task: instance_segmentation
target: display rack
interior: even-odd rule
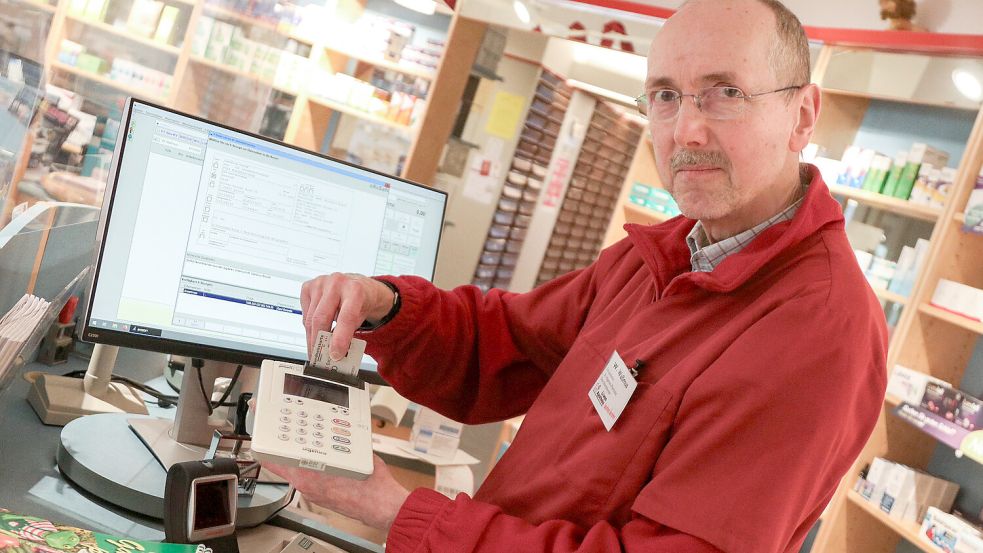
[[[920,105],[944,106],[976,117],[954,183],[942,210],[932,214],[931,246],[926,261],[898,322],[888,351],[887,369],[902,365],[943,380],[956,387],[963,383],[972,354],[983,335],[983,323],[931,306],[930,300],[940,279],[944,278],[983,289],[983,237],[962,231],[963,211],[983,161],[983,112],[943,102],[912,99],[904,102]],[[896,416],[893,411],[900,403],[899,398],[887,397],[875,428],[863,451],[843,480],[828,509],[812,549],[816,553],[848,552],[865,553],[893,552],[902,539],[928,553],[941,551],[920,538],[916,525],[899,523],[862,499],[851,489],[860,471],[877,456],[926,471],[936,451],[955,453],[950,448]],[[824,100],[832,99],[829,124],[840,127],[823,129],[823,135],[833,141],[855,132],[863,113],[853,110],[868,99],[859,94],[848,95],[838,91],[831,95],[826,92]],[[853,193],[851,198],[910,217],[926,220],[929,212],[924,210],[912,211],[909,207]],[[978,473],[956,475],[964,484],[983,481],[983,465],[968,468]],[[883,290],[874,290],[883,298],[900,302],[900,298],[890,299]],[[918,129],[909,132],[917,137]]]
[[[128,0],[104,0],[101,10],[85,11],[85,2],[62,0],[50,5],[36,0],[18,0],[52,13],[52,24],[45,50],[46,64],[52,75],[52,83],[94,98],[93,106],[112,113],[110,106],[129,95],[260,133],[264,112],[276,104],[289,110],[283,132],[273,137],[315,151],[326,151],[326,133],[328,141],[343,117],[404,131],[411,141],[417,130],[402,112],[400,121],[392,119],[392,114],[373,112],[333,99],[324,98],[320,87],[330,75],[346,73],[367,83],[378,68],[387,76],[433,83],[435,70],[370,53],[356,44],[337,45],[338,38],[312,34],[287,22],[252,15],[206,0],[165,0],[163,5],[177,8],[172,34],[164,38],[134,31],[126,17],[132,10]],[[202,28],[207,19],[232,25],[247,42],[259,44],[280,53],[293,55],[300,66],[294,68],[295,80],[253,71],[258,63],[248,56],[245,63],[230,63],[226,54],[207,56],[192,49],[198,34],[204,33],[206,43],[212,31]],[[168,82],[142,87],[140,79],[120,81],[116,68],[109,69],[118,54]],[[334,19],[352,24],[366,13],[366,1],[338,0]],[[82,63],[64,51],[67,40],[93,50],[88,63]],[[413,104],[419,103],[414,114],[423,110],[427,98],[419,95]],[[436,21],[434,30],[447,22]]]

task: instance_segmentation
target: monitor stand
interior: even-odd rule
[[[175,421],[125,414],[99,414],[79,418],[64,426],[57,456],[58,467],[63,474],[81,487],[97,496],[126,509],[161,520],[164,514],[163,492],[168,468],[176,462],[204,459],[215,426],[209,424],[205,396],[197,379],[200,370],[205,391],[210,398],[216,377],[232,377],[238,365],[229,363],[208,362],[200,369],[189,366],[185,368]],[[243,527],[255,526],[267,520],[290,501],[290,488],[284,483],[259,483],[252,497],[239,496],[237,525]],[[244,367],[240,377],[239,389],[254,390],[258,377],[257,367]],[[260,482],[283,482],[278,478],[263,471]]]

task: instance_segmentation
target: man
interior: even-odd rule
[[[629,237],[602,252],[597,262],[521,295],[493,290],[483,297],[474,286],[442,292],[420,278],[328,276],[305,283],[301,297],[309,339],[337,320],[331,354],[340,358],[358,324],[388,322],[364,335],[384,377],[402,394],[464,423],[482,423],[527,413],[516,439],[472,499],[464,495],[451,500],[430,490],[406,491],[393,481],[380,461],[368,482],[354,483],[305,471],[279,468],[311,500],[389,530],[387,551],[510,551],[792,552],[798,549],[868,437],[881,408],[885,384],[885,327],[883,314],[861,274],[844,234],[842,213],[814,167],[798,165],[799,152],[809,143],[820,108],[820,90],[809,82],[808,47],[800,24],[781,4],[768,0],[691,0],[666,23],[652,44],[643,106],[648,114],[659,174],[685,215],[655,227],[627,226]],[[611,400],[597,408],[588,396],[609,365],[615,352],[631,367],[637,387],[618,416]],[[608,430],[601,417],[616,419]]]

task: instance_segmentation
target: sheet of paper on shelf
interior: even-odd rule
[[[478,459],[459,449],[454,457],[450,459],[445,459],[432,456],[413,451],[408,441],[383,435],[373,434],[373,450],[378,453],[387,454],[409,459],[419,459],[437,466],[458,465],[469,465],[479,463]]]

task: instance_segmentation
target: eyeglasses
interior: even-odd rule
[[[684,94],[672,89],[658,89],[642,94],[635,98],[636,105],[640,113],[657,121],[669,121],[675,119],[680,109],[683,97],[692,97],[695,105],[707,118],[721,120],[734,119],[741,115],[747,108],[748,100],[760,96],[791,90],[801,89],[804,85],[786,87],[770,91],[751,94],[745,94],[741,89],[731,86],[721,86],[702,88],[697,94]]]

